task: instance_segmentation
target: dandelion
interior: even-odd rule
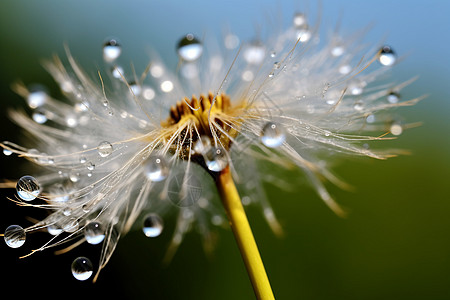
[[[72,264],[72,273],[76,279],[87,280],[94,274],[94,282],[109,260],[120,238],[139,222],[145,237],[154,238],[164,233],[164,216],[169,212],[177,211],[177,224],[165,259],[170,260],[186,233],[195,225],[204,240],[205,249],[212,248],[214,226],[223,226],[227,217],[237,241],[258,299],[273,299],[272,291],[243,207],[252,204],[260,206],[266,220],[275,234],[282,234],[282,229],[263,191],[262,183],[266,181],[283,184],[270,172],[264,172],[265,168],[304,171],[323,202],[339,215],[346,215],[326,189],[325,183],[329,182],[343,188],[349,187],[330,171],[330,159],[343,155],[367,156],[381,160],[394,156],[400,152],[372,149],[373,142],[393,139],[413,124],[406,124],[391,113],[394,108],[413,105],[421,99],[404,100],[400,95],[402,89],[412,82],[379,84],[375,81],[397,63],[397,54],[390,46],[382,45],[366,48],[359,44],[359,38],[341,36],[336,32],[325,40],[319,37],[318,25],[310,23],[305,14],[296,13],[289,27],[272,33],[266,38],[244,42],[230,32],[220,40],[207,37],[202,39],[190,33],[180,39],[176,45],[179,61],[176,70],[170,70],[156,54],[140,75],[134,71],[126,73],[120,63],[121,42],[115,37],[104,42],[103,55],[107,68],[91,78],[81,68],[66,47],[68,64],[56,57],[44,65],[58,83],[65,97],[64,101],[54,99],[43,87],[27,87],[21,83],[14,84],[15,91],[25,98],[32,112],[30,116],[22,111],[11,111],[11,117],[36,140],[35,148],[28,148],[6,141],[0,144],[5,155],[16,154],[41,167],[41,173],[21,177],[16,183],[3,183],[1,187],[16,187],[16,204],[48,209],[50,213],[45,219],[25,228],[18,225],[8,226],[3,237],[10,247],[19,248],[25,241],[28,234],[45,228],[51,236],[50,240],[31,253],[71,243],[59,252],[65,252],[84,242],[103,245],[97,272],[88,258],[79,256]],[[226,217],[215,200],[218,194],[225,209]]]

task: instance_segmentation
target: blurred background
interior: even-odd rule
[[[267,191],[286,233],[285,238],[277,238],[271,232],[257,209],[249,209],[248,214],[277,299],[450,299],[450,198],[449,194],[450,162],[449,118],[450,108],[450,68],[448,31],[450,27],[450,1],[322,0],[322,28],[331,28],[342,18],[341,31],[350,33],[369,24],[375,25],[365,39],[377,43],[383,39],[405,59],[395,67],[392,76],[399,82],[418,75],[420,79],[403,91],[402,96],[406,99],[428,94],[428,98],[413,107],[403,109],[402,114],[410,122],[422,121],[423,126],[406,131],[397,141],[388,142],[387,147],[399,147],[411,150],[412,154],[385,161],[343,159],[336,169],[338,174],[356,187],[355,193],[334,189],[330,192],[352,213],[345,219],[339,218],[330,211],[309,187],[301,186],[293,194],[268,186]],[[64,42],[68,45],[75,58],[92,74],[102,67],[101,46],[107,36],[116,36],[123,42],[123,62],[133,61],[140,73],[148,62],[149,48],[156,49],[170,66],[175,68],[177,60],[174,45],[186,32],[220,34],[227,26],[244,39],[254,37],[255,28],[264,27],[269,12],[279,10],[288,24],[294,11],[318,12],[316,1],[287,1],[233,0],[216,2],[203,0],[181,1],[21,1],[2,0],[0,6],[0,140],[22,141],[20,130],[7,119],[7,107],[25,107],[25,101],[11,91],[11,83],[21,79],[25,84],[41,83],[47,86],[53,95],[58,95],[57,87],[40,63],[54,54],[64,56]],[[88,256],[96,264],[102,248],[89,245],[80,247],[64,255],[56,256],[50,250],[22,259],[17,258],[47,241],[47,234],[31,234],[21,249],[11,249],[0,242],[1,261],[0,280],[2,287],[17,296],[40,296],[48,298],[67,296],[88,298],[114,296],[126,299],[254,299],[253,292],[231,231],[220,230],[220,238],[217,248],[211,257],[205,255],[197,233],[188,234],[171,264],[165,267],[162,261],[170,236],[169,231],[157,239],[149,240],[139,231],[131,233],[121,240],[110,262],[96,283],[76,281],[71,275],[70,264],[76,256]],[[26,224],[25,216],[38,217],[38,213],[16,206],[6,199],[9,191],[2,191],[0,202],[0,232],[11,224]],[[27,163],[17,158],[0,155],[0,178],[18,178],[25,172]]]

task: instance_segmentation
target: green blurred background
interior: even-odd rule
[[[348,32],[372,22],[375,26],[368,34],[368,39],[378,43],[382,37],[405,58],[393,71],[393,78],[400,82],[419,74],[419,79],[401,94],[405,99],[427,94],[428,98],[414,107],[403,109],[402,114],[409,121],[423,121],[423,126],[405,132],[400,139],[385,145],[410,149],[413,154],[385,161],[343,159],[335,171],[358,189],[354,192],[346,192],[333,188],[332,193],[352,213],[345,219],[338,218],[321,202],[311,188],[302,185],[292,194],[268,186],[268,193],[287,235],[280,239],[272,234],[257,209],[248,209],[249,217],[277,299],[450,299],[450,198],[449,194],[450,160],[449,122],[450,104],[449,14],[450,1],[363,1],[351,0],[339,1],[323,0],[323,27],[333,26],[341,15],[343,32]],[[50,58],[52,54],[64,55],[63,43],[67,43],[76,59],[93,74],[102,65],[101,44],[107,36],[118,36],[124,45],[123,61],[132,61],[138,66],[148,63],[148,49],[153,48],[164,54],[164,60],[172,67],[176,66],[175,41],[188,31],[201,35],[206,31],[219,34],[226,25],[244,38],[252,38],[257,24],[263,25],[268,11],[279,9],[289,23],[293,10],[316,11],[315,1],[189,1],[4,1],[0,2],[0,140],[19,141],[20,132],[6,117],[6,107],[24,107],[24,101],[10,90],[10,84],[19,79],[28,84],[37,82],[45,84],[56,94],[56,86],[40,64],[41,59]],[[77,255],[89,256],[95,264],[101,247],[83,246],[63,256],[54,256],[51,250],[20,260],[16,258],[46,240],[46,234],[32,234],[23,249],[10,249],[4,244],[0,244],[2,264],[0,286],[17,296],[40,296],[48,298],[73,297],[89,298],[111,296],[128,299],[254,299],[253,292],[231,232],[221,229],[218,247],[211,257],[205,256],[197,234],[188,234],[171,264],[166,267],[161,263],[170,234],[166,234],[155,240],[146,239],[141,232],[133,232],[122,239],[113,257],[96,284],[75,281],[70,272],[70,263]],[[35,212],[14,206],[3,195],[0,204],[0,231],[12,224],[24,224],[26,215],[36,216]],[[22,173],[19,159],[0,156],[1,168],[0,178],[18,178]]]

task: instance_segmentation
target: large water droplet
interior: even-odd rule
[[[120,55],[122,51],[122,48],[119,41],[115,38],[110,39],[104,43],[103,48],[103,57],[106,62],[111,62],[117,59]]]
[[[98,244],[102,242],[104,240],[105,236],[102,224],[98,222],[94,221],[92,221],[85,226],[84,231],[85,236],[86,240],[89,244]]]
[[[4,235],[4,239],[7,245],[12,248],[16,248],[20,247],[25,243],[26,235],[25,231],[24,230],[21,226],[17,225],[10,225],[5,231]]]
[[[264,145],[271,148],[275,148],[280,146],[281,145],[282,145],[286,138],[285,132],[283,127],[279,124],[273,122],[270,122],[266,123],[262,130],[262,133],[261,140]]]
[[[152,181],[155,182],[159,182],[163,180],[168,176],[169,170],[165,161],[165,160],[162,156],[152,155],[148,158],[148,159],[146,163],[144,172],[147,178]]]
[[[243,55],[244,58],[247,63],[257,65],[263,62],[263,61],[265,57],[265,49],[262,43],[258,41],[252,43],[244,50]]]
[[[110,155],[113,151],[113,147],[109,142],[105,141],[104,141],[100,143],[97,148],[98,152],[98,154],[102,157],[106,157]]]
[[[211,147],[204,157],[207,168],[211,171],[215,172],[219,172],[223,170],[228,164],[228,157],[226,156],[226,152],[223,148],[219,147]]]
[[[39,195],[40,191],[40,186],[38,182],[34,177],[30,176],[26,175],[28,176],[24,176],[19,179],[16,185],[16,190],[18,195],[22,200],[29,201],[34,200]]]
[[[396,55],[392,48],[389,46],[383,46],[380,51],[378,59],[380,63],[384,66],[392,66],[396,61]]]
[[[160,235],[163,229],[163,221],[160,216],[159,216],[155,214],[149,214],[144,218],[143,225],[143,230],[144,234],[148,237],[156,237]]]
[[[73,262],[71,266],[71,270],[74,277],[78,280],[83,281],[89,279],[93,273],[93,266],[91,262],[88,258],[84,257],[77,257]]]
[[[64,231],[56,225],[54,224],[52,224],[47,227],[47,229],[48,233],[55,236],[58,235]]]
[[[12,155],[13,152],[10,150],[5,148],[4,150],[3,148],[3,154],[6,156],[8,156]]]
[[[195,38],[193,34],[187,34],[185,37],[180,40],[177,46],[177,50],[178,54],[183,60],[191,62],[196,60],[201,56],[203,51],[203,47],[200,41],[196,38]]]

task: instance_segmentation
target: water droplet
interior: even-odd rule
[[[362,101],[358,101],[354,104],[353,108],[358,111],[359,111],[363,110],[364,106]]]
[[[143,225],[143,230],[144,234],[148,237],[156,237],[160,235],[163,229],[163,221],[160,216],[159,216],[155,214],[149,214],[144,218]]]
[[[93,171],[95,168],[95,164],[94,164],[91,162],[89,162],[87,166],[87,168],[89,171]]]
[[[16,248],[20,247],[25,243],[26,235],[25,231],[21,226],[17,225],[11,225],[5,230],[4,235],[4,239],[7,245],[12,248]]]
[[[172,91],[174,86],[172,82],[168,80],[166,80],[161,83],[160,87],[162,91],[167,93]]]
[[[78,125],[78,121],[76,117],[77,116],[70,115],[66,117],[66,125],[71,128],[73,128],[77,126]]]
[[[392,104],[398,103],[398,100],[399,102],[401,96],[399,96],[401,95],[395,92],[390,92],[386,97],[387,101]]]
[[[78,280],[83,281],[89,279],[93,273],[93,266],[91,262],[88,258],[84,257],[77,257],[73,262],[71,266],[71,270],[74,277]]]
[[[5,156],[9,156],[12,155],[13,152],[11,150],[7,149],[3,149],[3,153]]]
[[[304,25],[299,27],[296,29],[296,38],[301,42],[306,42],[311,38],[312,34],[311,30],[309,29],[308,25]]]
[[[350,73],[352,69],[349,65],[343,65],[339,67],[339,73],[343,75],[346,75]]]
[[[337,57],[343,55],[345,50],[344,49],[342,46],[336,46],[332,48],[331,51],[332,56]]]
[[[104,43],[103,48],[103,57],[106,62],[111,62],[117,59],[120,55],[122,51],[122,48],[119,41],[115,38],[110,39]]]
[[[118,79],[122,79],[122,78],[124,75],[124,71],[122,67],[120,66],[115,66],[111,68],[111,73],[114,78]]]
[[[32,118],[35,122],[39,124],[43,124],[48,120],[44,112],[40,111],[37,111],[32,114]]]
[[[349,84],[348,89],[352,95],[361,95],[363,93],[365,85],[363,82],[354,82]]]
[[[63,226],[63,230],[66,232],[71,233],[77,231],[79,227],[79,222],[74,218],[70,218],[67,223]]]
[[[132,92],[132,95],[137,96],[139,96],[141,94],[142,90],[141,86],[134,82],[130,82],[129,84],[129,88],[131,91],[129,92]]]
[[[94,221],[92,221],[87,224],[84,229],[84,233],[86,240],[89,244],[98,244],[102,242],[104,240],[105,236],[102,224],[98,222]]]
[[[243,72],[241,78],[245,81],[249,82],[253,80],[254,79],[254,75],[252,71],[251,70],[247,70]]]
[[[104,141],[100,143],[97,148],[98,152],[98,154],[102,157],[106,157],[110,155],[113,151],[113,147],[109,142],[105,141]]]
[[[195,142],[194,147],[194,149],[195,153],[204,154],[211,148],[211,141],[209,137],[205,136],[201,136],[201,138]]]
[[[380,51],[378,59],[380,63],[384,66],[392,66],[396,61],[396,55],[392,48],[389,46],[383,46]]]
[[[72,212],[73,211],[69,208],[71,207],[66,207],[65,209],[64,207],[63,214],[66,216],[70,216]]]
[[[215,172],[219,172],[223,170],[228,164],[228,158],[224,149],[220,147],[213,147],[209,149],[209,150],[206,154],[204,158],[205,158],[205,162],[209,170]]]
[[[18,195],[22,200],[29,201],[34,200],[40,193],[40,186],[38,182],[34,177],[30,176],[26,175],[28,176],[24,176],[19,179],[16,185],[16,190]]]
[[[293,20],[293,24],[295,27],[299,27],[305,25],[307,21],[306,18],[306,16],[302,13],[296,13],[294,16]]]
[[[169,170],[166,163],[164,158],[162,156],[152,155],[147,159],[144,172],[148,179],[154,182],[159,182],[163,180],[168,176]]]
[[[63,230],[54,224],[52,224],[47,227],[47,229],[48,233],[55,236],[63,232]]]
[[[375,116],[376,115],[371,114],[366,117],[366,122],[369,123],[374,123],[376,119]]]
[[[203,50],[203,47],[200,41],[192,34],[187,34],[185,37],[180,40],[177,46],[177,51],[180,58],[184,60],[189,62],[197,60],[202,54]]]
[[[243,56],[246,62],[250,64],[258,65],[258,64],[262,63],[265,57],[265,49],[262,43],[258,41],[256,41],[249,44],[246,48],[243,53]]]
[[[45,87],[43,87],[39,85],[35,85],[30,88],[30,92],[27,97],[27,102],[30,108],[34,109],[43,105],[44,105],[48,97],[48,96],[44,88]]]
[[[398,122],[393,122],[390,127],[390,130],[392,134],[397,136],[402,134],[403,130],[403,129],[402,125]]]
[[[262,130],[262,133],[261,140],[264,145],[271,148],[275,148],[280,146],[285,141],[286,137],[284,129],[282,125],[271,122],[267,122],[269,123],[266,123]]]
[[[143,90],[143,95],[144,99],[149,100],[153,100],[155,96],[156,95],[154,90],[153,89],[149,87],[145,87]]]
[[[275,51],[271,51],[270,55],[273,59],[276,55],[276,52]]]
[[[70,171],[69,177],[70,181],[72,181],[74,183],[78,182],[80,178],[80,174],[78,172],[74,171],[72,171],[71,173]]]
[[[153,77],[158,78],[160,78],[164,73],[164,68],[161,66],[157,64],[154,64],[150,69],[150,73]]]

